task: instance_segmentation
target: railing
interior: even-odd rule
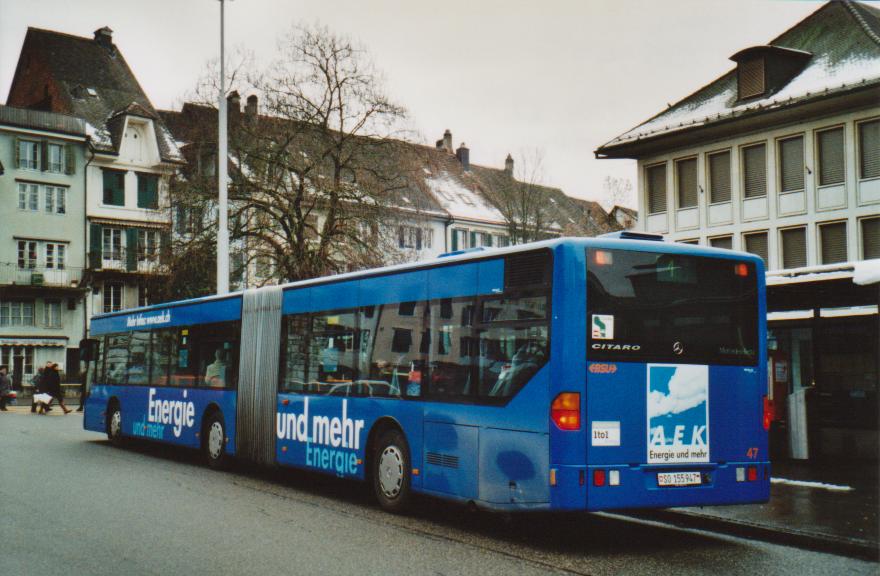
[[[123,247],[106,251],[88,253],[89,269],[94,270],[106,270],[141,273],[146,274],[158,274],[167,272],[167,267],[160,260],[158,250],[151,253],[145,253],[139,250]]]
[[[82,275],[83,269],[78,267],[50,268],[37,266],[33,267],[19,267],[17,263],[0,262],[0,285],[40,286],[77,288],[82,284]]]

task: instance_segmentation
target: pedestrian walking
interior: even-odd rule
[[[11,383],[7,375],[8,373],[8,368],[5,364],[0,367],[0,411],[7,411],[6,404],[8,400],[8,396],[11,392]]]
[[[30,383],[33,387],[33,393],[31,409],[31,413],[37,412],[37,408],[40,408],[40,412],[43,413],[45,404],[39,402],[36,398],[37,395],[43,393],[44,391],[42,387],[42,380],[45,368],[43,367],[39,367],[35,375],[31,378]]]
[[[57,363],[48,363],[44,371],[43,378],[43,386],[45,393],[49,394],[53,399],[57,400],[65,414],[73,411],[67,408],[64,403]]]

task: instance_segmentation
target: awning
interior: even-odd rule
[[[42,347],[66,347],[68,339],[67,337],[50,338],[40,337],[0,337],[0,346],[19,346]]]
[[[878,294],[876,285],[864,285],[856,281],[855,274],[871,278],[871,271],[880,274],[880,265],[874,263],[879,260],[872,260],[770,272],[767,275],[767,312],[774,312],[837,308],[842,309],[854,307],[873,306],[878,305]]]

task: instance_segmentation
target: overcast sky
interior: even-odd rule
[[[594,160],[593,150],[731,69],[730,56],[744,47],[766,43],[822,5],[812,0],[443,0],[235,0],[227,3],[227,47],[242,46],[264,61],[272,58],[276,37],[298,22],[320,23],[363,44],[386,76],[388,92],[407,108],[425,143],[434,143],[448,127],[452,132],[455,147],[466,141],[473,163],[501,168],[508,152],[516,156],[539,148],[544,154],[544,181],[572,195],[600,201],[605,175],[636,180],[635,161]],[[28,25],[89,37],[105,24],[114,30],[113,38],[155,107],[178,109],[208,60],[219,55],[219,2],[215,0],[0,0],[0,97],[5,101]]]

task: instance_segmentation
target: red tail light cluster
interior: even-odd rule
[[[553,401],[551,407],[551,419],[560,430],[571,431],[575,431],[580,430],[581,425],[580,418],[580,393],[565,392],[559,394]]]

